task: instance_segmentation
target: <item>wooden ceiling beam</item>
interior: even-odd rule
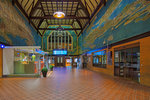
[[[29,20],[29,24],[30,22],[40,34],[39,30],[42,29],[47,30],[51,30],[53,29],[45,28],[41,28],[37,27],[41,25],[39,25],[39,22],[37,26],[34,25],[37,23],[33,23],[32,19],[33,20],[40,19],[40,23],[45,19],[46,21],[51,19],[56,21],[57,23],[57,20],[63,20],[61,19],[57,19],[52,16],[54,15],[42,16],[34,16],[35,11],[39,8],[42,8],[38,5],[40,5],[40,3],[45,3],[45,4],[49,3],[53,4],[53,2],[58,2],[56,3],[60,5],[60,8],[61,7],[63,7],[64,5],[62,6],[61,5],[62,4],[64,3],[62,2],[67,2],[66,6],[67,5],[71,2],[73,3],[74,2],[79,4],[79,6],[78,10],[82,8],[83,11],[86,15],[86,17],[77,17],[77,14],[74,16],[67,16],[62,19],[68,20],[66,19],[70,20],[71,19],[76,20],[76,21],[79,25],[82,28],[63,29],[66,30],[82,30],[78,36],[80,36],[80,35],[87,25],[90,24],[91,19],[92,19],[101,6],[106,5],[106,0],[101,0],[101,1],[99,4],[97,0],[93,1],[97,3],[97,7],[94,8],[94,6],[92,0],[88,1],[93,5],[91,6],[95,9],[93,13],[93,10],[91,15],[90,16],[90,12],[89,12],[87,7],[89,7],[89,5],[87,3],[83,4],[85,3],[81,0],[38,0],[36,4],[33,2],[31,6],[27,9],[31,8],[31,11],[28,16],[27,12],[29,11],[25,11],[25,9],[23,8],[27,7],[27,2],[28,4],[29,0],[27,0],[26,4],[22,7],[21,3],[24,1],[22,0],[20,4],[18,1],[19,0],[12,0],[12,3],[16,4],[18,7],[28,19]],[[80,25],[82,24],[80,19],[86,20],[90,20],[84,23],[87,23],[84,25]],[[66,9],[66,15],[67,15],[69,6]],[[54,8],[52,7],[53,10],[50,10],[54,12]],[[72,12],[72,6],[70,12]],[[51,13],[49,9],[48,11],[50,13]],[[47,4],[46,7],[48,7]],[[45,13],[47,13],[46,10]],[[76,14],[77,12],[77,11],[75,12]],[[44,12],[43,9],[42,11]],[[59,9],[58,7],[57,9]],[[48,22],[47,24],[49,24]],[[63,24],[62,22],[61,24]],[[63,8],[62,9],[63,11]]]
[[[75,15],[75,17],[78,12],[79,8],[79,3],[78,3],[76,8]]]
[[[74,30],[76,34],[77,37],[78,35],[77,30]],[[72,27],[73,28],[74,28],[73,24]]]
[[[103,3],[105,7],[106,3],[106,0],[101,0],[101,1],[98,5],[94,12],[92,14],[90,18],[91,20],[102,5],[103,7]],[[80,36],[85,28],[90,22],[87,22],[84,26],[82,31],[79,33],[78,38]]]
[[[19,0],[13,0],[14,4],[16,4],[16,5],[22,12],[29,20],[29,18],[27,14],[18,1]],[[22,0],[22,1],[23,1],[24,0]]]
[[[57,30],[57,28],[40,28],[37,30]],[[65,28],[62,30],[83,30],[80,28]]]
[[[40,3],[41,5],[42,11],[44,15],[45,17],[46,15],[44,11],[42,3]],[[47,20],[46,18],[46,20],[47,26],[49,24]],[[47,4],[46,2],[47,10],[48,8]],[[49,14],[49,9],[48,12]],[[41,20],[42,20],[42,19],[41,18]]]
[[[81,22],[77,19],[76,20],[77,22],[81,28],[82,30],[83,28]]]
[[[62,0],[38,0],[42,2],[48,2],[46,1],[51,2],[62,2]],[[80,0],[63,0],[63,2],[78,2]]]
[[[27,14],[20,4],[19,4],[18,0],[15,0],[13,1],[15,5],[16,3],[16,5],[22,12],[26,17],[32,25],[37,31],[37,34],[38,32],[41,37],[42,35],[41,34],[36,27],[33,22],[29,20],[29,18]]]
[[[41,19],[38,25],[38,27],[39,29],[41,25],[44,20],[45,19]]]
[[[106,4],[106,0],[103,0],[104,4],[105,7]]]
[[[82,1],[80,0],[63,0],[64,3],[65,2],[79,2],[79,3],[83,10],[86,14],[89,18],[90,16],[90,15],[87,9],[84,5]],[[53,2],[58,2],[56,3],[61,2],[62,2],[62,0],[56,0],[58,1],[54,0],[38,0],[41,2],[48,2],[46,1]]]
[[[80,0],[77,1],[79,2],[81,7],[87,16],[90,17],[90,15],[87,9],[84,5],[82,1]]]
[[[40,4],[40,0],[38,0],[34,7],[32,7],[29,17],[30,18],[34,13],[36,9]]]
[[[29,17],[32,19],[58,19],[52,16],[36,16],[38,17],[34,16],[36,17]],[[61,19],[89,19],[89,17],[82,17],[70,16],[66,16],[63,18]]]
[[[97,4],[98,6],[98,1],[96,0],[95,1]]]
[[[94,5],[91,0],[89,0],[91,4],[95,11],[95,9],[96,9]]]
[[[59,25],[57,26],[61,25],[59,23],[57,24],[48,24],[51,25]],[[65,25],[70,25],[71,27],[71,24],[61,24],[62,26]]]
[[[44,11],[42,3],[40,3],[42,11],[45,17],[45,15],[46,15]],[[45,19],[40,19],[40,24],[39,22],[38,28],[39,28],[44,20]],[[46,19],[47,25],[48,23]]]
[[[63,7],[64,5],[63,0],[62,1],[62,10],[63,12]]]
[[[24,7],[25,9],[27,5],[29,1],[29,0],[25,3]]]
[[[99,9],[103,4],[106,5],[106,0],[101,0],[101,1],[93,13],[92,12],[91,18],[93,18],[93,17]]]

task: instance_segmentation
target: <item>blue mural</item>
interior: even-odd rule
[[[34,28],[28,23],[28,21],[16,7],[11,4],[11,0],[0,0],[0,42],[15,46],[41,46],[41,39],[40,35],[38,35]]]
[[[111,44],[128,38],[150,31],[150,1],[144,0],[108,0],[106,6],[103,7],[97,14],[90,25],[86,28],[82,34],[78,39],[79,41],[78,46],[79,44],[79,53],[82,54],[91,50],[97,49],[106,46],[107,44]]]

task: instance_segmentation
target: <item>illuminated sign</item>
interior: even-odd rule
[[[5,48],[5,45],[1,44],[0,45],[1,48]]]
[[[106,50],[102,50],[104,51],[100,51],[93,54],[95,55],[106,55]]]
[[[53,55],[67,55],[67,50],[53,50]]]

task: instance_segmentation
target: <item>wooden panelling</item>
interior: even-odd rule
[[[91,60],[89,61],[87,67],[92,70],[99,72],[101,72],[105,74],[108,74],[112,76],[114,75],[114,67],[112,66],[114,66],[114,62],[113,62],[112,63],[112,65],[108,65],[106,61],[106,65],[107,64],[106,68],[100,68],[93,66],[93,56],[91,55],[89,56]],[[108,50],[111,51],[112,51],[112,58],[114,55],[114,52],[112,48]],[[106,50],[107,53],[108,49],[104,49],[102,50]],[[113,61],[114,61],[114,59],[113,57],[112,60]],[[107,60],[107,57],[106,58]]]
[[[94,67],[92,63],[93,60],[92,55],[90,56],[91,60],[92,61],[88,63],[88,68],[95,71],[111,75],[112,76],[114,76],[114,52],[117,48],[117,50],[122,48],[123,47],[129,48],[128,47],[128,46],[131,47],[140,45],[140,76],[141,74],[140,79],[140,84],[141,84],[145,85],[150,86],[150,36],[148,37],[147,37],[133,41],[118,45],[114,46],[108,50],[111,51],[112,51],[112,65],[107,65],[107,67],[106,68],[102,68]],[[102,50],[106,50],[108,49],[104,49]]]
[[[140,44],[140,61],[141,67],[140,65],[141,79],[141,84],[147,85],[150,86],[150,37],[146,37],[148,38],[141,39]]]

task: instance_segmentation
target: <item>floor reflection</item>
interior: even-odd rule
[[[120,78],[113,77],[102,74],[84,69],[79,69],[81,68],[68,66],[66,67],[54,67],[54,70],[48,72],[48,77],[46,78],[4,78],[0,79],[0,100],[52,100],[136,100],[149,100],[150,96],[150,88],[148,87],[142,86],[138,84],[131,81]]]

